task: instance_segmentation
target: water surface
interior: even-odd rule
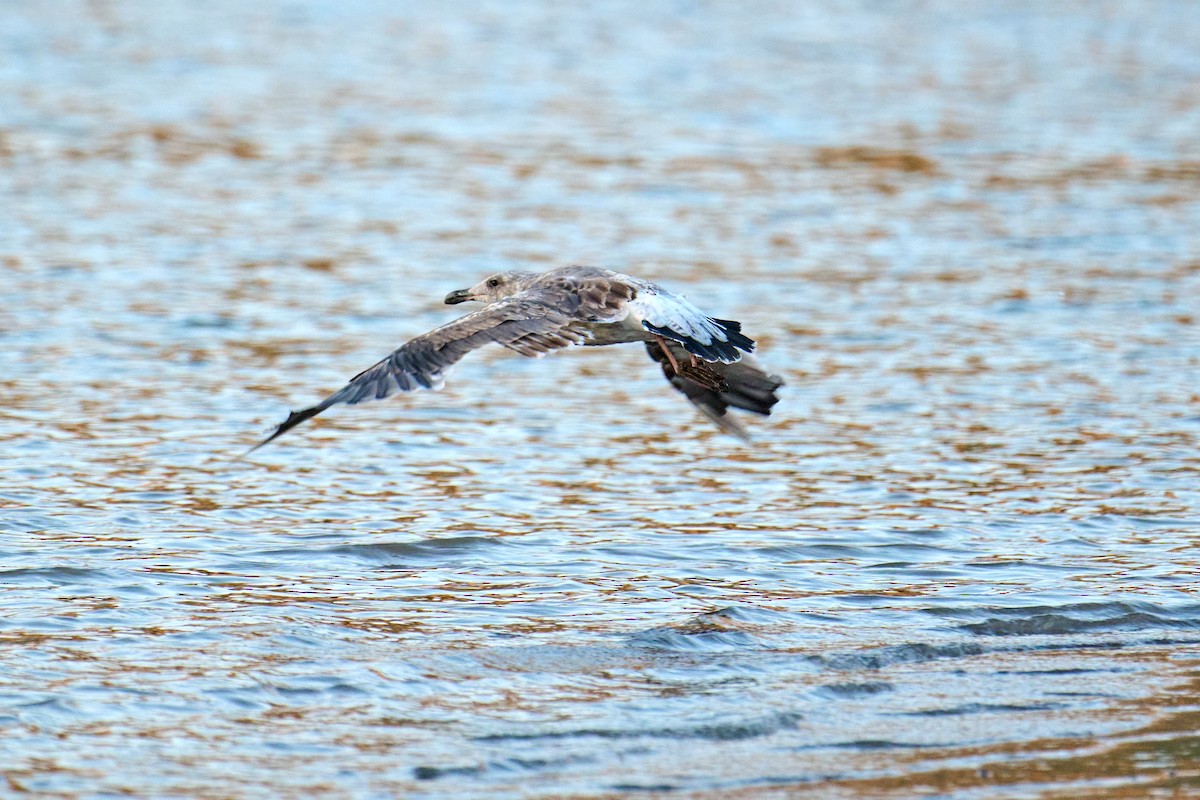
[[[1200,793],[1198,563],[1200,207],[1199,8],[1184,3],[604,3],[565,8],[482,2],[452,9],[348,2],[10,4],[0,26],[0,388],[0,794],[35,797],[254,797],[1124,798]],[[603,264],[663,282],[718,316],[742,320],[788,388],[773,417],[749,421],[753,444],[720,435],[672,392],[640,348],[579,350],[536,361],[482,351],[461,363],[444,390],[329,413],[244,461],[236,457],[288,411],[314,402],[407,338],[455,316],[439,299],[499,267],[547,268],[569,262]]]

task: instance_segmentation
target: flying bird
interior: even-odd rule
[[[749,356],[756,342],[742,334],[740,322],[709,317],[679,295],[672,294],[654,283],[598,267],[570,266],[542,273],[511,271],[494,274],[471,288],[450,292],[445,303],[483,302],[484,307],[405,343],[381,361],[352,378],[346,386],[315,405],[291,414],[250,453],[337,403],[355,404],[417,389],[441,389],[449,368],[471,351],[493,342],[527,357],[539,357],[571,345],[599,346],[641,341],[671,384],[725,432],[748,439],[742,426],[726,414],[730,406],[766,416],[779,399],[776,394],[783,380],[762,370]]]

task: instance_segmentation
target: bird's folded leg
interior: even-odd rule
[[[654,338],[676,374],[681,374],[681,369],[679,364],[672,352],[665,339],[661,335],[655,334]]]

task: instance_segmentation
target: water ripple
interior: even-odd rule
[[[1196,789],[1200,432],[1196,380],[1200,175],[1200,5],[1183,3],[903,4],[869,2],[602,4],[312,2],[106,3],[6,3],[0,33],[0,449],[0,740],[6,793],[21,796],[530,798],[673,794],[701,799],[819,794],[850,798],[1168,795]],[[751,443],[725,436],[681,400],[640,347],[580,348],[535,361],[486,347],[462,361],[444,390],[337,409],[244,459],[259,434],[408,339],[457,316],[440,298],[498,269],[543,267],[597,262],[660,281],[715,314],[741,320],[787,388],[770,417],[746,419]]]

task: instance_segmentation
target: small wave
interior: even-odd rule
[[[900,742],[889,740],[862,739],[825,745],[815,745],[801,749],[832,749],[862,751],[901,749],[916,749],[941,747],[945,745],[904,742]]]
[[[980,655],[986,652],[981,645],[969,642],[943,645],[934,645],[923,643],[916,643],[888,646],[865,651],[814,656],[809,657],[810,662],[826,668],[840,671],[875,670],[898,664],[917,663],[952,658],[957,658]]]
[[[827,696],[842,699],[856,699],[873,696],[894,690],[894,685],[886,682],[867,682],[863,683],[853,683],[831,684],[820,687],[818,691]]]
[[[734,741],[764,737],[781,731],[795,729],[802,718],[801,714],[793,712],[783,712],[754,719],[654,728],[593,728],[533,733],[492,734],[476,737],[476,741],[487,742],[549,740],[584,738],[615,739],[662,738],[673,739],[701,739],[715,741]]]
[[[317,557],[323,554],[349,557],[383,564],[440,561],[451,556],[458,557],[466,553],[510,546],[510,544],[492,536],[460,536],[404,542],[375,542],[363,544],[349,544],[317,549],[294,548],[266,551],[261,555],[301,555],[307,558]]]
[[[1200,629],[1200,620],[1176,620],[1152,614],[1136,612],[1098,620],[1081,619],[1059,614],[1047,614],[1014,620],[992,619],[980,623],[963,625],[958,629],[978,635],[993,636],[1021,636],[1073,634],[1091,632],[1136,631],[1152,629]]]
[[[1019,608],[989,608],[969,610],[932,609],[928,612],[957,619],[977,619],[958,625],[955,629],[981,636],[1028,636],[1154,630],[1200,630],[1200,606],[1190,605],[1172,608],[1141,602],[1113,602],[1080,604],[1055,607],[1042,606]]]
[[[779,562],[798,561],[851,560],[866,557],[867,551],[860,547],[850,545],[830,543],[776,545],[752,548],[758,554],[769,556],[774,560]]]
[[[573,764],[590,763],[595,759],[578,757],[551,759],[525,759],[515,757],[479,765],[463,766],[447,766],[443,767],[428,765],[417,766],[413,770],[413,777],[418,780],[428,781],[448,777],[477,777],[493,772],[507,772],[530,771],[568,766]]]
[[[631,635],[627,640],[631,646],[651,649],[681,652],[704,652],[765,646],[745,629],[763,621],[763,615],[771,616],[773,612],[735,607],[729,607],[717,611],[704,613],[678,624],[657,627]]]
[[[0,570],[0,584],[10,583],[29,583],[46,581],[57,584],[67,584],[88,583],[106,580],[109,576],[105,571],[88,568],[72,567],[44,567],[40,568],[21,568],[6,570]]]
[[[1072,707],[1065,703],[1047,702],[1045,703],[1019,704],[999,704],[973,703],[947,708],[942,708],[905,712],[894,712],[896,716],[930,717],[958,716],[985,713],[1014,713],[1034,711],[1058,710]]]
[[[631,645],[643,648],[678,652],[706,652],[762,646],[760,642],[749,634],[741,631],[689,631],[664,628],[633,635],[628,639]]]

